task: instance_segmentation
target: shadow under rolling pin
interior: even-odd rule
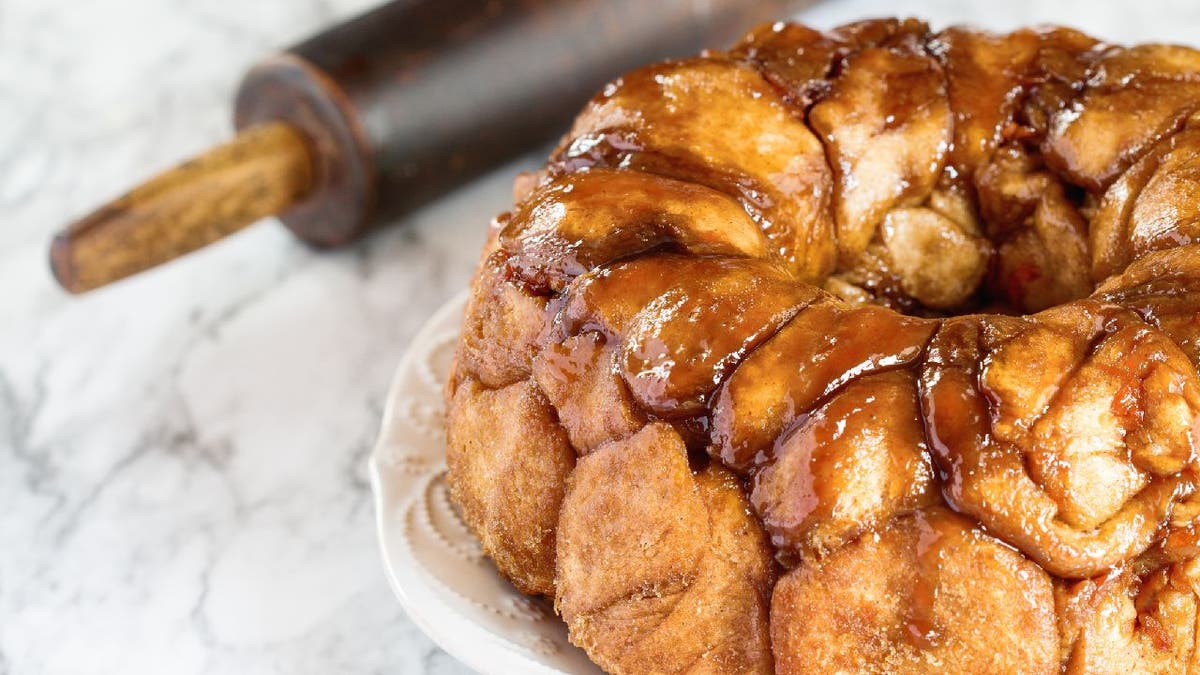
[[[724,46],[759,22],[783,17],[812,0],[398,0],[339,25],[258,64],[244,78],[235,100],[236,138],[158,176],[72,224],[52,240],[50,257],[52,271],[62,287],[77,294],[122,279],[218,240],[266,216],[276,215],[300,238],[320,248],[344,244],[454,188],[488,168],[560,133],[582,104],[609,79],[635,67],[666,57],[690,55],[705,46]]]

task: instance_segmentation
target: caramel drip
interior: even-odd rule
[[[906,635],[913,645],[921,649],[930,650],[941,645],[944,628],[939,625],[935,617],[935,608],[941,576],[942,560],[956,540],[970,534],[959,519],[946,518],[935,512],[917,512],[916,519],[919,535],[916,547],[917,567],[916,581],[912,589],[905,625]]]

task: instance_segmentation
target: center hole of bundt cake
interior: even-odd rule
[[[825,289],[851,302],[868,302],[885,305],[904,313],[922,316],[946,316],[978,312],[1008,314],[1032,313],[1090,295],[1093,287],[1087,241],[1088,223],[1081,214],[1088,211],[1082,191],[1054,176],[1024,150],[1007,147],[976,174],[969,189],[960,181],[934,189],[922,205],[893,208],[885,212],[869,242],[858,254],[842,252],[842,261],[825,283]]]

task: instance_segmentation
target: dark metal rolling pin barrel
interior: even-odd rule
[[[783,16],[806,3],[798,0],[397,0],[339,25],[257,64],[246,74],[234,101],[235,138],[151,179],[72,224],[54,238],[50,254],[52,271],[65,289],[79,293],[116,281],[204,246],[265,217],[276,214],[299,238],[321,248],[343,245],[455,188],[481,172],[563,133],[574,113],[608,80],[643,63],[695,53],[705,46],[726,45],[754,24]]]

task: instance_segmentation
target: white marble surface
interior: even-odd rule
[[[313,254],[274,223],[265,223],[206,251],[127,283],[76,299],[58,292],[45,269],[45,245],[55,227],[143,176],[227,136],[228,100],[240,72],[260,55],[370,4],[373,0],[0,0],[0,673],[199,673],[464,672],[402,616],[380,573],[364,466],[392,368],[421,321],[466,282],[488,217],[505,206],[513,164],[362,243],[334,254]],[[963,20],[997,28],[1044,21],[1069,22],[1112,40],[1200,41],[1200,3],[1142,0],[1137,3],[915,0],[901,6],[940,25]],[[836,0],[808,11],[805,17],[820,26],[901,9],[893,0]]]

